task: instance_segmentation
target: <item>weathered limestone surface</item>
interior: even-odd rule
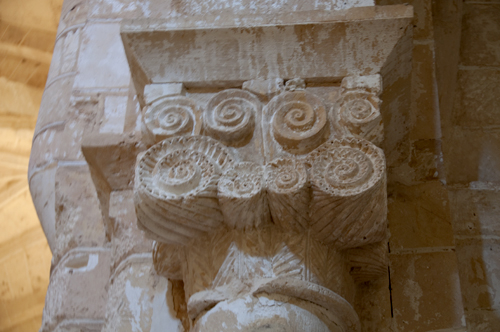
[[[498,52],[489,40],[498,34],[497,22],[485,24],[488,34],[476,28],[483,16],[495,16],[499,5],[466,3],[463,8],[451,0],[438,4],[425,0],[412,1],[416,16],[412,30],[412,7],[388,1],[321,1],[241,1],[67,0],[64,4],[55,52],[34,138],[29,177],[35,204],[55,258],[42,331],[62,330],[175,331],[291,330],[334,331],[431,331],[446,330],[495,331],[498,326],[496,276],[498,265],[495,202],[498,175],[495,84],[497,80]],[[441,41],[461,55],[446,63],[446,51]],[[96,286],[84,294],[74,285],[90,283]],[[471,56],[473,47],[479,50],[480,57]]]

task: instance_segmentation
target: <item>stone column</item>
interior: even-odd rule
[[[411,71],[411,6],[375,7],[371,1],[286,1],[278,7],[273,0],[241,5],[232,2],[164,1],[130,1],[66,2],[60,31],[60,62],[55,63],[47,93],[35,136],[30,177],[34,200],[55,256],[51,288],[48,295],[43,330],[79,328],[83,330],[155,331],[164,329],[202,331],[242,329],[246,331],[360,331],[360,318],[353,306],[358,284],[384,276],[386,265],[386,170],[399,164],[408,155],[405,130],[407,81]],[[87,281],[100,287],[81,290],[75,271],[83,272]],[[81,182],[91,191],[84,198],[70,195],[80,191]],[[72,178],[80,179],[71,190]],[[66,174],[77,168],[74,178]]]

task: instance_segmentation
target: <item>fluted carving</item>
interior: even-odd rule
[[[284,93],[272,99],[267,106],[268,112],[273,113],[272,124],[272,131],[274,137],[284,150],[294,154],[304,154],[311,151],[327,140],[329,133],[329,129],[327,113],[324,105],[320,98],[310,93],[298,90],[298,91]]]
[[[361,138],[367,139],[375,144],[380,144],[383,139],[383,125],[380,110],[380,100],[372,93],[360,90],[351,91],[345,92],[341,98],[339,111],[340,119],[340,124],[346,127],[350,133]]]
[[[193,129],[195,125],[196,113],[199,111],[195,101],[189,98],[181,96],[162,99],[148,107],[145,112],[143,118],[146,134],[150,137],[153,142],[158,142],[169,137],[193,134]]]
[[[350,267],[350,272],[355,282],[360,283],[365,282],[379,278],[387,274],[388,268],[388,250],[387,241],[380,242],[357,248],[350,249],[346,251]]]
[[[274,160],[266,166],[266,178],[270,210],[274,223],[278,224],[283,228],[300,232],[308,229],[309,217],[309,207],[310,195],[308,179],[306,167],[301,161],[292,159],[283,159]]]
[[[270,222],[270,218],[265,189],[264,175],[262,167],[252,163],[245,162],[236,165],[223,174],[219,181],[218,188],[218,193],[220,205],[223,213],[225,222],[230,228],[241,229],[246,229],[263,225]]]
[[[185,244],[189,239],[214,230],[221,225],[223,219],[217,199],[217,185],[221,171],[227,169],[232,162],[230,155],[222,145],[207,137],[196,136],[187,138],[178,137],[165,140],[151,147],[139,160],[136,171],[136,181],[135,200],[138,223],[154,238],[166,243]]]
[[[255,121],[256,113],[261,111],[261,105],[259,99],[251,93],[243,90],[233,89],[229,89],[216,94],[208,103],[204,116],[204,130],[206,134],[220,141],[228,146],[238,147],[247,144],[252,138],[255,126]]]
[[[338,140],[331,140],[310,154],[312,195],[311,208],[311,225],[320,240],[330,243],[342,248],[354,247],[382,240],[385,235],[386,201],[385,182],[385,163],[383,152],[369,141],[353,138]]]
[[[182,268],[181,263],[184,258],[182,255],[182,250],[180,246],[159,242],[155,242],[153,248],[153,261],[156,272],[161,275],[169,279],[176,280],[182,280]]]

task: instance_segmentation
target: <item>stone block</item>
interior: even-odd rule
[[[150,255],[131,257],[122,263],[115,272],[112,283],[109,289],[109,299],[106,310],[107,321],[102,331],[107,332],[147,331],[156,332],[166,331],[177,332],[183,331],[182,323],[176,316],[172,295],[172,286],[168,280],[157,275],[154,269]]]
[[[500,276],[500,242],[498,239],[476,237],[472,238],[458,238],[456,241],[456,246],[464,306],[466,313],[476,310],[488,310],[497,312],[497,324],[500,324],[500,294],[498,293]]]
[[[498,69],[480,68],[482,69],[460,70],[458,73],[458,79],[460,98],[456,106],[454,113],[455,123],[464,127],[493,127],[498,128],[500,125],[500,73]]]
[[[362,332],[394,332],[391,327],[393,319],[391,316],[392,311],[391,308],[390,287],[388,273],[378,279],[370,282],[357,285],[356,297],[354,306],[356,311],[361,318]]]
[[[104,103],[104,113],[101,122],[99,130],[100,133],[112,133],[119,134],[123,133],[125,124],[128,96],[106,96]]]
[[[500,2],[492,2],[488,3],[477,3],[471,2],[464,4],[463,9],[462,34],[461,45],[461,61],[463,65],[470,66],[500,66],[500,46],[498,42],[500,39]]]
[[[65,167],[59,167],[55,176],[55,190],[56,194],[55,198],[56,218],[55,226],[56,234],[56,244],[54,255],[56,260],[69,250],[76,247],[95,247],[102,246],[106,243],[105,228],[95,188],[89,171],[88,166],[67,166]]]
[[[449,189],[449,193],[453,226],[455,235],[462,236],[500,236],[500,192],[497,190],[484,190],[462,189]]]
[[[83,133],[85,130],[85,126],[77,121],[73,121],[66,123],[59,123],[43,131],[34,138],[32,148],[29,167],[31,170],[43,167],[51,163],[64,160],[65,161],[83,161],[83,155],[80,148]]]
[[[485,238],[475,237],[473,238],[463,238],[457,240],[457,255],[459,259],[458,263],[467,325],[470,331],[489,332],[497,331],[500,326],[500,297],[498,293],[500,275],[500,242],[494,238]]]
[[[451,137],[445,141],[444,150],[444,156],[446,171],[447,184],[468,184],[476,181],[481,182],[500,183],[500,131],[490,131],[470,129],[455,127],[452,130]]]
[[[395,185],[388,187],[388,217],[389,229],[391,234],[390,243],[391,250],[415,248],[428,247],[440,247],[453,246],[453,231],[451,223],[450,208],[448,200],[448,193],[445,186],[439,181],[433,181],[413,186]]]
[[[107,292],[106,287],[108,283],[110,275],[110,250],[96,248],[92,249],[87,249],[76,249],[69,252],[62,258],[53,271],[51,277],[51,281],[47,293],[47,299],[44,311],[44,320],[41,331],[45,332],[52,331],[59,322],[69,319],[78,320],[103,320],[107,301]]]
[[[83,139],[86,134],[97,131],[103,116],[103,108],[100,95],[72,95],[67,105],[57,105],[58,109],[53,115],[55,119],[60,119],[60,121],[48,124],[38,133],[34,136],[31,156],[30,161],[30,169],[41,167],[48,163],[56,161],[83,161],[83,155],[81,149],[81,144]],[[46,120],[52,117],[47,115]]]
[[[408,4],[413,6],[414,12],[414,39],[419,40],[433,39],[432,5],[432,1],[428,0],[377,0],[376,3],[378,5],[385,5]]]
[[[54,164],[29,176],[30,191],[37,214],[52,252],[55,250],[55,239],[56,235],[55,224],[55,174],[58,166]]]
[[[43,95],[39,113],[35,130],[35,135],[45,128],[49,125],[64,121],[68,116],[67,112],[69,104],[74,77],[73,76],[69,76],[57,80],[48,85],[45,90]]]
[[[92,4],[92,1],[74,0],[68,0],[63,2],[59,24],[58,29],[58,36],[62,33],[67,29],[72,27],[72,26],[84,24],[87,20],[88,14]]]
[[[136,135],[98,134],[100,135],[91,135],[85,138],[82,149],[89,164],[108,184],[112,190],[120,190],[133,188],[134,170],[138,153],[143,152],[145,148]]]
[[[388,174],[388,183],[398,183],[410,186],[420,184],[424,182],[437,180],[437,179],[441,178],[438,167],[441,154],[441,140],[428,139],[426,140],[418,140],[410,142],[410,157],[408,161],[396,167],[392,168]]]
[[[82,32],[82,39],[78,61],[78,74],[75,79],[75,88],[81,89],[88,88],[107,88],[128,87],[130,80],[130,72],[122,42],[120,36],[120,23],[93,23],[86,26]]]
[[[131,254],[151,252],[153,241],[146,238],[143,232],[138,229],[132,190],[122,190],[118,191],[113,191],[110,196],[109,209],[109,216],[113,218],[114,224],[112,237],[113,267],[115,267],[124,259]]]
[[[186,93],[183,83],[168,83],[166,84],[150,84],[145,86],[144,91],[144,100],[147,105],[149,105],[158,100],[167,97],[185,95]]]
[[[454,251],[444,252],[390,254],[391,268],[391,282],[394,318],[398,332],[425,332],[442,329],[463,327],[463,311],[456,257]]]
[[[435,77],[434,70],[435,66],[434,61],[434,47],[432,43],[415,44],[413,50],[412,96],[412,109],[413,121],[410,134],[410,138],[414,140],[421,139],[434,139],[440,137],[439,118],[440,115],[436,109],[435,83],[434,78]]]
[[[69,73],[75,72],[80,44],[81,36],[81,28],[74,28],[66,31],[57,38],[55,45],[48,77],[48,82],[50,83],[59,76]]]
[[[348,90],[364,89],[369,91],[377,95],[381,93],[382,89],[382,85],[383,85],[381,76],[377,74],[378,75],[362,76],[349,76],[344,78],[341,83],[341,87]]]

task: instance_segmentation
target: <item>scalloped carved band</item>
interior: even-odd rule
[[[231,229],[254,229],[267,224],[273,222],[290,231],[299,232],[311,229],[316,239],[340,248],[351,248],[381,241],[385,238],[386,199],[385,160],[382,151],[370,142],[352,137],[340,140],[330,140],[306,156],[307,167],[303,161],[291,159],[276,159],[265,167],[246,162],[234,163],[230,152],[221,144],[206,136],[194,136],[189,138],[175,138],[166,140],[150,148],[139,161],[137,169],[136,207],[140,225],[154,234],[155,238],[167,243],[185,244],[188,240],[218,229],[224,224]]]

